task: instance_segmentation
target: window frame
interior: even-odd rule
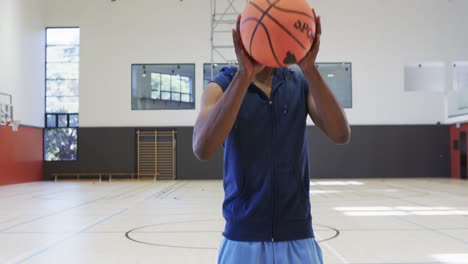
[[[78,159],[79,155],[79,147],[78,149],[79,141],[79,131],[78,127],[56,127],[52,128],[43,129],[45,130],[43,134],[43,158],[44,162],[76,162],[80,159]],[[46,138],[47,131],[55,130],[59,130],[60,129],[70,129],[75,130],[76,138],[76,147],[77,145],[76,154],[76,159],[70,160],[47,160],[46,157],[47,152],[45,151],[47,150],[45,138]]]
[[[43,162],[75,162],[79,160],[79,149],[78,145],[79,141],[79,121],[78,122],[78,126],[70,126],[70,115],[77,115],[79,120],[79,113],[47,113],[47,101],[48,97],[69,97],[78,98],[78,104],[79,102],[79,89],[77,96],[47,96],[48,89],[47,81],[60,80],[58,79],[47,79],[47,66],[48,62],[47,57],[48,39],[47,34],[49,29],[76,29],[80,30],[81,35],[81,28],[78,26],[66,26],[60,27],[54,26],[45,27],[44,33],[45,37],[44,54],[44,91],[45,89],[44,98],[44,131],[42,139],[43,139]],[[46,158],[47,152],[46,143],[46,138],[47,130],[51,130],[54,129],[71,129],[75,130],[76,138],[77,142],[76,143],[77,147],[76,152],[75,159],[71,160],[47,160]],[[58,116],[67,114],[67,127],[58,127]],[[56,115],[56,127],[49,127],[47,123],[47,115]],[[81,53],[81,38],[78,45],[62,45],[65,46],[77,46],[79,49],[78,57]],[[78,81],[78,88],[79,86],[79,75],[77,79],[59,79],[62,80],[73,80]],[[76,62],[71,62],[78,64],[78,69],[80,64],[80,59]],[[50,62],[53,63],[61,63],[59,62]]]
[[[133,85],[133,68],[136,66],[145,66],[146,71],[146,75],[150,75],[150,79],[153,73],[162,75],[166,75],[170,76],[170,83],[172,83],[172,76],[177,76],[177,74],[166,73],[158,72],[148,72],[148,66],[162,66],[166,67],[175,66],[193,66],[193,79],[191,76],[179,75],[179,81],[182,82],[180,77],[185,77],[191,79],[191,88],[192,94],[186,93],[181,92],[182,88],[180,86],[180,92],[174,92],[171,90],[168,91],[160,89],[159,92],[159,99],[152,99],[151,97],[147,98],[152,100],[159,101],[167,103],[171,103],[193,104],[193,108],[166,108],[144,109],[139,109],[133,108],[132,102],[130,103],[131,111],[168,111],[191,110],[196,110],[196,86],[197,64],[195,63],[132,63],[130,66],[131,81],[130,90],[130,100],[132,101],[134,97],[133,92],[134,92]],[[170,93],[171,99],[173,93],[180,94],[180,101],[162,99],[162,92]],[[191,96],[191,101],[187,102],[182,100],[182,95],[187,95]],[[157,91],[151,87],[151,92]],[[160,84],[162,84],[162,80],[160,80]]]

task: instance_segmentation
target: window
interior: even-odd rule
[[[45,161],[72,160],[77,160],[77,128],[55,128],[53,129],[46,129],[44,135],[46,144],[45,157]]]
[[[143,64],[136,65],[135,63],[132,67],[132,110],[174,109],[195,109],[194,85],[195,64]]]
[[[182,76],[178,75],[174,75],[158,73],[151,73],[151,99],[167,100],[177,102],[193,103],[193,99],[190,87],[191,85],[191,81],[189,77]]]
[[[79,42],[80,28],[46,28],[46,35],[46,111],[45,115],[44,152],[44,159],[47,161],[52,161],[77,160],[77,128],[79,124],[78,114],[79,108],[79,55],[80,51]]]
[[[352,64],[345,62],[341,62],[337,63],[316,63],[316,66],[320,73],[322,77],[329,87],[343,108],[352,108]],[[300,68],[296,65],[290,66],[292,69],[300,71]]]
[[[451,67],[452,73],[452,91],[447,95],[448,117],[450,118],[459,116],[468,115],[468,61],[458,61],[452,63]]]
[[[13,106],[12,104],[13,100],[12,95],[0,92],[0,125],[6,125],[7,121],[13,121]]]

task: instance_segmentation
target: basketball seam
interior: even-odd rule
[[[271,41],[270,35],[268,30],[265,25],[261,22],[258,23],[264,28],[262,29],[264,29],[268,39],[268,44],[269,42],[270,49],[273,54],[275,60],[279,66],[279,67],[283,67],[282,66],[277,57],[275,51],[273,47],[273,43]]]
[[[249,48],[249,52],[252,53],[252,46],[254,37],[259,25],[262,21],[266,14],[267,15],[268,11],[273,8],[274,4],[275,4],[281,1],[282,0],[278,0],[272,4],[265,10],[263,10],[250,1],[249,0],[249,4],[251,4],[257,7],[262,13],[261,17],[258,19],[257,24],[254,29],[250,40]]]
[[[292,38],[296,41],[298,45],[300,45],[305,51],[306,49],[306,48],[294,35],[273,17],[270,14],[266,13],[264,14],[267,16],[275,23],[280,27]],[[262,12],[266,12],[264,10],[254,3],[250,2],[248,3],[252,5],[260,11]]]
[[[291,10],[279,7],[275,5],[274,8],[283,12],[292,13],[293,13],[305,16],[311,19],[314,19],[314,17],[309,15],[309,14],[302,12],[294,10]],[[270,0],[267,0],[268,3],[271,4]]]
[[[252,21],[257,21],[258,23],[258,18],[254,17],[247,17],[249,18],[244,18],[246,19],[242,20],[241,25],[243,25],[245,23],[254,20]]]
[[[247,22],[251,21],[255,21],[257,22],[255,30],[257,29],[259,23],[259,19],[255,17],[247,17],[249,18],[245,18],[241,23],[241,25],[242,25]],[[251,34],[249,48],[249,53],[252,54],[252,46],[251,48],[253,40],[255,31]],[[246,49],[245,45],[244,44],[244,49]]]
[[[279,67],[283,67],[282,66],[277,57],[275,51],[273,47],[273,43],[271,42],[271,38],[268,30],[265,25],[261,22],[260,22],[258,18],[253,17],[249,17],[247,18],[240,23],[242,24],[249,21],[257,21],[257,25],[261,25],[263,29],[264,29],[267,36],[269,45],[272,52],[275,60]],[[252,35],[251,40],[253,39],[253,33]],[[252,54],[252,52],[250,49],[250,54]]]

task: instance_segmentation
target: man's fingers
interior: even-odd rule
[[[244,48],[243,45],[242,40],[240,34],[240,27],[241,15],[238,15],[236,26],[236,30],[237,36],[238,37],[237,40],[240,48]]]
[[[316,26],[317,30],[316,35],[319,35],[319,37],[322,33],[321,21],[321,17],[319,15],[316,19]]]
[[[311,50],[315,50],[319,48],[320,44],[320,35],[319,37],[315,39],[313,46]]]
[[[236,47],[237,49],[237,37],[236,33],[234,29],[232,29],[232,36],[235,49]]]
[[[240,45],[239,47],[237,32],[233,29],[232,28],[232,33],[234,45],[235,51],[237,55],[239,51],[240,49]]]

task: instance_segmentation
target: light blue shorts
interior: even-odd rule
[[[307,264],[323,264],[322,252],[318,244],[314,238],[280,242],[243,242],[230,240],[223,237],[218,250],[218,264]]]

